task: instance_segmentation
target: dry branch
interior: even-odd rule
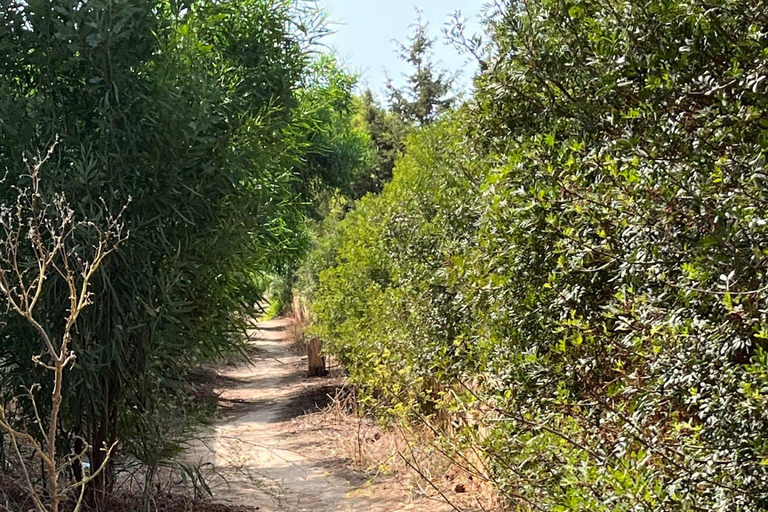
[[[107,256],[126,240],[128,235],[121,220],[125,207],[115,216],[108,216],[104,227],[86,220],[79,220],[63,195],[57,194],[50,199],[41,191],[41,169],[54,152],[55,144],[42,157],[38,157],[33,165],[28,165],[30,186],[13,188],[16,193],[15,203],[0,205],[0,297],[4,300],[9,311],[22,317],[34,330],[41,341],[41,354],[33,357],[34,363],[50,372],[54,384],[46,431],[34,395],[37,385],[26,390],[26,395],[31,401],[40,433],[40,440],[15,426],[9,419],[6,407],[0,404],[0,428],[7,434],[23,475],[26,488],[37,512],[58,512],[62,503],[74,495],[76,500],[75,511],[81,510],[86,485],[103,471],[116,445],[97,447],[106,451],[105,461],[87,477],[70,484],[62,482],[64,471],[84,458],[93,448],[86,444],[81,452],[62,460],[57,451],[57,440],[60,434],[59,417],[61,412],[65,372],[76,363],[76,354],[71,350],[72,334],[80,313],[91,304],[91,287],[94,275]],[[37,311],[47,283],[57,275],[65,283],[67,295],[60,298],[68,304],[65,322],[58,332],[42,320]],[[33,483],[27,461],[22,453],[21,444],[29,448],[45,467],[46,489],[43,493]],[[82,232],[97,233],[95,241],[87,242]]]

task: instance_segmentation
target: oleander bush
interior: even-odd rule
[[[100,223],[108,213],[126,208],[122,219],[131,237],[103,264],[90,282],[93,305],[80,315],[69,346],[78,356],[63,385],[61,412],[55,425],[39,425],[56,431],[60,457],[79,452],[78,442],[92,445],[91,467],[103,467],[106,453],[101,448],[119,441],[113,460],[137,459],[148,467],[145,490],[153,490],[151,477],[158,464],[172,460],[193,428],[211,412],[195,400],[195,366],[242,349],[247,318],[264,290],[265,276],[293,265],[306,245],[305,218],[313,212],[326,187],[339,188],[367,149],[365,136],[343,131],[354,80],[329,58],[318,60],[312,42],[323,33],[322,20],[307,3],[284,0],[89,0],[78,2],[59,0],[0,0],[0,180],[0,204],[13,199],[16,188],[29,186],[27,162],[57,141],[43,172],[44,197],[62,194],[70,200],[74,216]],[[36,436],[38,411],[16,397],[41,382],[37,404],[44,419],[50,416],[52,390],[46,370],[33,362],[40,345],[38,337],[21,319],[0,310],[0,396],[12,426]],[[34,309],[42,324],[59,328],[67,313],[66,282],[52,274]],[[112,462],[92,482],[89,502],[99,501],[116,480]],[[82,247],[94,244],[85,236]]]

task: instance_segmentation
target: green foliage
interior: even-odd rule
[[[768,417],[765,303],[768,299],[766,145],[768,40],[760,22],[767,12],[764,2],[732,0],[715,5],[698,0],[660,1],[537,0],[504,4],[488,21],[490,42],[485,72],[476,79],[476,95],[455,115],[411,136],[393,177],[380,196],[366,198],[344,220],[331,222],[310,261],[315,274],[313,314],[318,332],[365,392],[365,400],[392,417],[446,427],[452,449],[481,455],[476,470],[495,485],[513,510],[623,511],[660,510],[762,511],[768,508]]]
[[[370,386],[371,395],[382,389],[396,394],[410,390],[417,396],[428,392],[427,388],[442,377],[439,360],[450,334],[442,329],[454,327],[425,321],[451,315],[451,300],[445,273],[436,271],[449,259],[451,242],[446,236],[464,238],[471,225],[471,209],[464,204],[472,185],[464,173],[454,174],[455,165],[466,157],[456,150],[459,122],[447,121],[410,138],[405,156],[399,161],[395,177],[380,196],[367,196],[341,221],[326,221],[323,234],[305,266],[316,279],[308,286],[313,315],[317,320],[314,330],[326,340],[330,351],[339,357],[357,383]],[[428,303],[429,297],[425,293],[433,294],[439,303]],[[467,173],[475,165],[467,161]]]
[[[275,275],[269,276],[269,284],[266,291],[265,296],[268,306],[262,317],[262,321],[268,321],[290,312],[293,295],[293,289],[295,281],[295,274],[292,272],[287,275]]]
[[[373,164],[374,154],[371,139],[364,127],[355,122],[357,106],[352,92],[357,79],[345,71],[332,56],[322,56],[311,64],[305,77],[305,85],[297,92],[298,104],[294,116],[300,132],[297,138],[302,142],[304,150],[297,184],[302,197],[314,207],[314,214],[327,215],[337,196],[348,197],[354,195],[354,188]]]
[[[395,114],[380,106],[375,100],[371,91],[367,90],[357,101],[357,107],[354,120],[362,131],[369,135],[372,146],[373,153],[368,164],[367,172],[360,175],[350,183],[350,198],[358,199],[369,193],[380,193],[384,185],[391,180],[396,159],[403,149],[405,139],[408,129],[408,124]]]
[[[352,176],[345,194],[352,199],[359,199],[369,193],[378,194],[392,178],[396,159],[402,153],[407,135],[415,126],[424,126],[433,122],[450,109],[455,100],[450,95],[453,78],[437,66],[432,59],[434,40],[428,36],[428,26],[419,19],[407,45],[401,43],[398,48],[399,57],[413,69],[407,77],[407,85],[402,88],[396,87],[391,79],[387,82],[388,104],[386,109],[378,104],[370,90],[366,90],[357,102],[354,122],[359,132],[369,135],[367,159],[361,161],[361,171]]]
[[[407,44],[399,43],[398,52],[400,58],[411,66],[412,70],[411,74],[406,77],[407,83],[405,87],[398,89],[390,79],[387,85],[391,110],[405,122],[423,126],[434,122],[438,116],[450,108],[454,100],[449,96],[454,78],[446,72],[437,68],[432,59],[435,40],[429,36],[429,26],[419,18],[414,26],[413,32],[410,36]]]
[[[283,0],[186,1],[120,0],[32,0],[24,3],[0,0],[0,170],[8,170],[10,183],[26,183],[22,158],[59,139],[45,178],[51,189],[74,199],[77,213],[98,222],[106,211],[117,211],[132,197],[124,217],[131,239],[111,258],[93,284],[95,305],[82,316],[73,344],[78,360],[67,381],[62,428],[62,443],[72,435],[85,435],[96,448],[119,438],[124,448],[151,464],[146,446],[163,446],[164,439],[147,439],[146,432],[163,433],[162,402],[183,411],[195,405],[188,402],[187,370],[203,359],[213,358],[239,347],[245,314],[261,296],[259,273],[280,271],[293,263],[305,245],[303,223],[322,182],[337,188],[358,161],[365,138],[338,124],[349,108],[350,79],[328,60],[307,71],[308,55],[291,22],[292,4]],[[3,395],[8,399],[38,379],[32,360],[37,343],[28,330],[12,320],[0,324]],[[54,325],[67,305],[56,302],[58,282],[39,303],[39,313]]]

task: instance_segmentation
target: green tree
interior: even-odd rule
[[[380,193],[384,185],[391,180],[396,159],[403,149],[405,136],[408,130],[407,125],[397,116],[379,105],[370,90],[366,90],[361,97],[357,98],[355,120],[362,130],[369,135],[374,152],[371,156],[366,172],[362,173],[351,183],[350,190],[352,199],[358,199],[369,193]]]
[[[361,129],[369,134],[375,153],[368,161],[368,168],[365,173],[358,174],[351,184],[350,191],[352,199],[358,199],[369,193],[380,193],[385,184],[392,179],[395,162],[404,148],[407,134],[415,126],[424,126],[433,122],[453,105],[454,99],[450,96],[453,79],[448,73],[439,69],[432,59],[434,40],[428,36],[428,26],[419,20],[407,44],[398,45],[398,55],[413,67],[413,73],[406,77],[407,85],[402,88],[395,87],[393,80],[387,80],[388,108],[381,107],[370,90],[366,90],[357,102],[356,120]]]
[[[365,403],[394,419],[424,422],[444,435],[439,449],[451,446],[463,464],[480,457],[472,473],[493,484],[512,510],[625,511],[764,511],[768,506],[768,416],[765,302],[768,298],[766,192],[767,36],[756,20],[765,18],[765,3],[748,1],[530,0],[503,2],[487,21],[490,41],[485,71],[475,79],[476,94],[459,112],[411,135],[391,181],[379,196],[362,201],[354,215],[338,222],[311,261],[318,268],[314,310],[316,328],[362,388]]]
[[[298,103],[295,114],[296,123],[300,130],[298,137],[302,145],[302,163],[299,168],[299,178],[296,182],[300,188],[299,192],[316,217],[326,216],[336,198],[355,196],[356,183],[364,179],[375,159],[371,137],[364,127],[355,121],[359,108],[352,93],[357,79],[341,67],[333,56],[322,56],[310,65],[304,79],[305,84],[297,93]]]
[[[418,126],[423,126],[434,122],[440,114],[449,109],[455,100],[450,95],[454,78],[445,71],[439,69],[433,59],[433,47],[436,39],[429,37],[429,26],[419,18],[414,26],[414,31],[409,37],[408,44],[398,43],[398,56],[412,67],[412,73],[406,76],[406,85],[399,89],[390,78],[387,84],[390,110],[407,123],[414,123]]]

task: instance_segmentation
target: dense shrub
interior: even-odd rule
[[[99,467],[100,448],[119,439],[123,450],[152,466],[178,451],[178,437],[195,421],[188,378],[190,367],[238,348],[246,315],[261,293],[259,274],[282,269],[296,258],[303,243],[302,225],[310,203],[351,159],[355,141],[349,142],[344,164],[331,168],[316,160],[334,152],[328,111],[350,102],[350,79],[334,67],[331,84],[315,84],[323,72],[309,69],[308,39],[315,35],[288,0],[176,1],[136,0],[31,0],[26,2],[0,1],[0,175],[8,174],[0,199],[12,193],[11,186],[29,181],[23,159],[59,140],[44,172],[49,189],[70,198],[78,216],[99,221],[107,211],[118,211],[132,198],[124,218],[130,238],[92,281],[94,306],[81,315],[71,348],[79,355],[66,383],[60,429],[63,454],[74,436],[84,436],[94,448],[92,467]],[[31,360],[39,344],[29,329],[3,314],[0,324],[0,374],[3,399],[8,401],[46,374]],[[47,326],[65,319],[60,280],[49,285],[36,310]],[[312,102],[328,90],[334,92],[332,107],[322,109]],[[27,425],[34,412],[17,406],[14,420]],[[38,405],[46,412],[50,390],[42,389]],[[104,472],[101,488],[109,485],[111,472]]]
[[[392,181],[379,197],[363,199],[355,212],[336,224],[310,260],[319,270],[313,299],[316,328],[367,393],[369,403],[387,407],[387,414],[444,427],[456,452],[482,454],[473,468],[495,484],[514,510],[685,510],[756,511],[768,508],[767,375],[765,302],[768,297],[766,246],[766,83],[768,6],[758,1],[735,0],[711,4],[703,1],[531,0],[504,4],[487,20],[491,41],[474,96],[454,117],[411,137]]]

